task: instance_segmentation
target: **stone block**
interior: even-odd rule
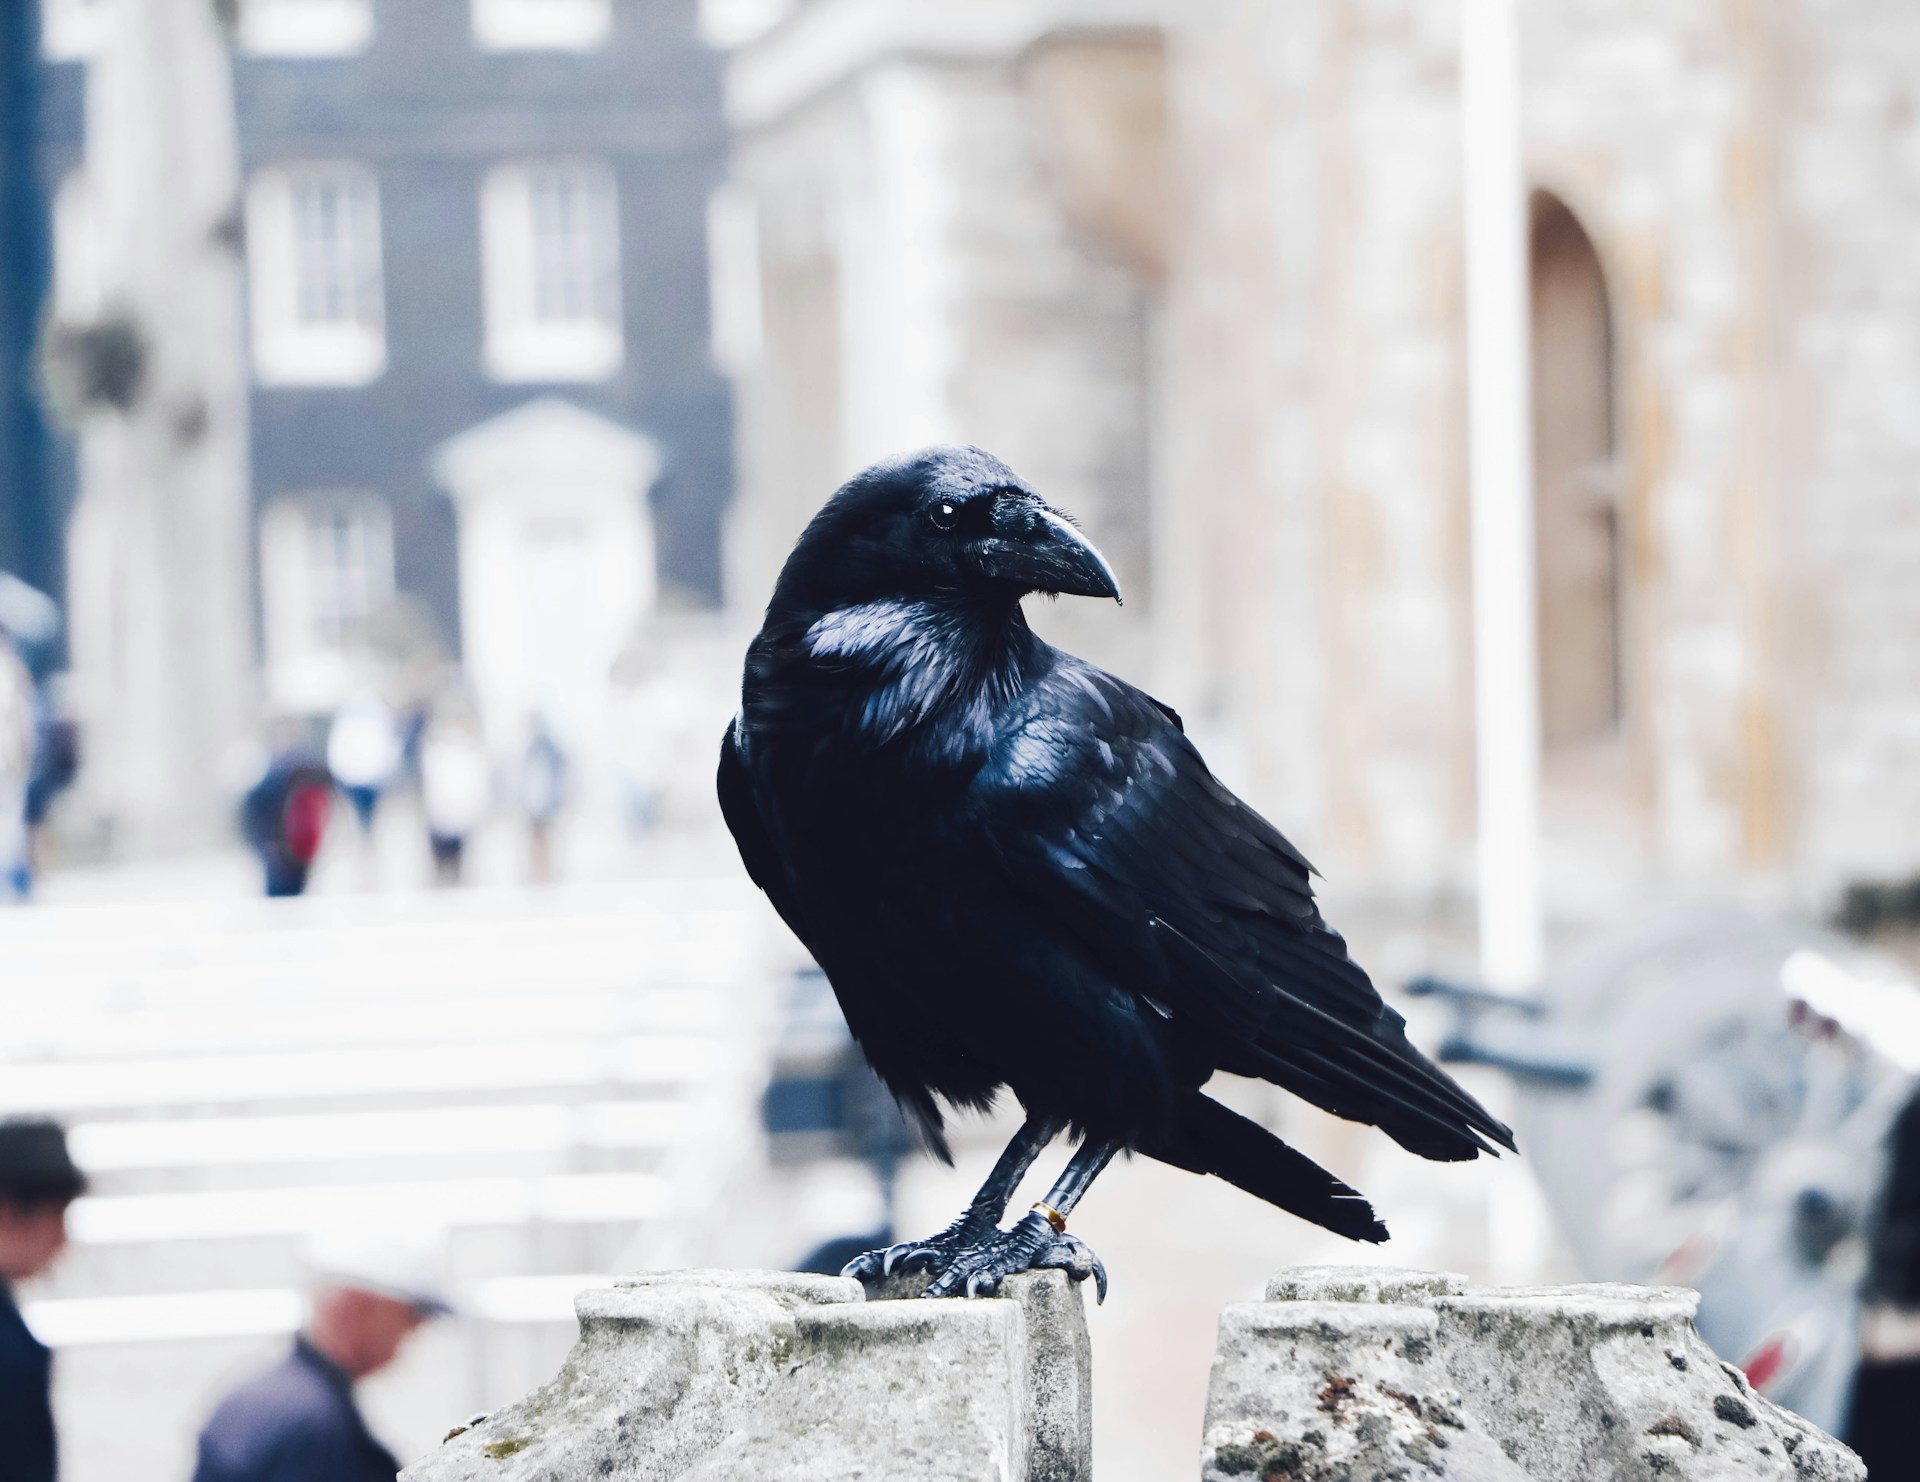
[[[1269,1301],[1226,1308],[1210,1387],[1202,1459],[1205,1482],[1241,1477],[1269,1482],[1423,1482],[1444,1477],[1505,1482],[1864,1482],[1864,1467],[1843,1446],[1808,1423],[1757,1396],[1737,1369],[1718,1360],[1691,1326],[1697,1298],[1691,1291],[1612,1285],[1467,1291],[1461,1278],[1395,1270],[1304,1268],[1279,1274],[1268,1286]]]
[[[1513,1457],[1543,1482],[1857,1482],[1866,1472],[1855,1457],[1826,1433],[1756,1395],[1740,1371],[1719,1359],[1692,1328],[1697,1295],[1691,1290],[1608,1284],[1554,1288],[1496,1289],[1437,1298],[1441,1360],[1471,1406],[1485,1415]]]
[[[1323,1301],[1356,1303],[1363,1302],[1426,1305],[1431,1298],[1466,1291],[1466,1278],[1455,1273],[1440,1273],[1393,1267],[1304,1266],[1285,1270],[1267,1282],[1265,1302]]]
[[[459,1434],[404,1473],[409,1482],[522,1482],[612,1478],[709,1482],[747,1477],[817,1482],[910,1478],[934,1482],[1083,1482],[1091,1475],[1088,1345],[1079,1292],[1058,1272],[1009,1280],[1004,1298],[968,1301],[866,1300],[856,1281],[785,1273],[686,1271],[640,1274],[577,1299],[582,1335],[557,1377],[525,1399]]]
[[[1025,1387],[1032,1406],[1032,1446],[1029,1461],[1029,1482],[1089,1482],[1092,1439],[1091,1349],[1081,1288],[1059,1272],[1036,1272],[1009,1280],[1002,1294],[1020,1305],[1026,1323]],[[869,1299],[884,1301],[919,1299],[933,1278],[929,1274],[898,1272],[868,1290]]]
[[[1025,1323],[1027,1368],[1024,1383],[1032,1408],[1028,1482],[1091,1482],[1092,1426],[1092,1356],[1082,1288],[1057,1271],[1017,1277],[1007,1282],[1006,1295],[1019,1305]]]
[[[1331,1300],[1290,1300],[1232,1305],[1222,1313],[1219,1343],[1210,1385],[1202,1449],[1202,1482],[1335,1482],[1438,1482],[1448,1476],[1482,1482],[1531,1482],[1468,1412],[1433,1359],[1439,1317],[1430,1307],[1395,1304],[1362,1296]]]
[[[578,1298],[581,1337],[554,1381],[450,1440],[404,1474],[408,1482],[598,1482],[598,1478],[718,1482],[757,1477],[790,1482],[1090,1482],[1090,1374],[1082,1294],[1059,1272],[1012,1278],[1000,1299],[919,1301],[926,1278],[897,1278],[870,1295],[852,1280],[784,1273],[683,1271],[640,1274]],[[1389,1269],[1320,1267],[1285,1271],[1268,1285],[1269,1300],[1226,1308],[1209,1388],[1201,1460],[1202,1482],[1865,1482],[1861,1463],[1833,1439],[1759,1396],[1693,1332],[1694,1293],[1617,1285],[1469,1290],[1459,1276]]]
[[[692,1268],[629,1273],[615,1278],[614,1290],[656,1289],[666,1287],[691,1287],[707,1290],[749,1291],[763,1294],[791,1309],[800,1305],[858,1302],[866,1298],[860,1283],[852,1278],[797,1272]]]

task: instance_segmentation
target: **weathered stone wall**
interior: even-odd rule
[[[1621,801],[1643,814],[1648,860],[1679,878],[1715,878],[1781,862],[1787,847],[1779,765],[1777,657],[1766,613],[1774,580],[1767,544],[1779,520],[1778,425],[1769,399],[1775,299],[1765,94],[1767,40],[1760,6],[1651,6],[1585,1],[1528,9],[1524,35],[1526,163],[1535,184],[1556,192],[1584,224],[1600,253],[1613,305],[1624,600],[1623,702],[1629,769]]]
[[[1901,761],[1920,734],[1919,505],[1910,496],[1920,369],[1920,281],[1908,268],[1920,243],[1920,138],[1911,80],[1920,57],[1920,11],[1882,1],[1653,5],[1631,0],[1562,0],[1522,7],[1525,159],[1532,182],[1569,205],[1597,246],[1611,295],[1622,565],[1623,727],[1616,754],[1586,780],[1633,882],[1783,875],[1814,900],[1847,878],[1920,866],[1920,783]],[[1257,8],[1218,1],[1194,6],[1173,26],[1173,133],[1182,197],[1168,290],[1166,460],[1157,548],[1170,696],[1239,734],[1252,787],[1342,879],[1380,883],[1417,901],[1467,885],[1473,820],[1463,412],[1456,36],[1452,8],[1383,0]],[[1600,840],[1576,838],[1558,907],[1593,899]]]
[[[1269,1284],[1265,1301],[1226,1308],[1209,1394],[1202,1462],[1203,1482],[1246,1476],[1312,1482],[1437,1482],[1444,1477],[1503,1482],[1865,1482],[1859,1460],[1823,1432],[1756,1395],[1739,1371],[1719,1360],[1692,1329],[1695,1292],[1618,1285],[1470,1290],[1456,1275],[1374,1268],[1314,1267],[1283,1272]]]
[[[1163,688],[1243,741],[1229,772],[1340,876],[1390,880],[1418,898],[1435,894],[1461,866],[1455,847],[1472,820],[1466,767],[1471,701],[1465,602],[1457,121],[1452,8],[1402,0],[1318,0],[1279,8],[1208,2],[1191,7],[1173,34],[1173,121],[1179,202],[1168,292],[1165,383],[1169,450],[1158,556],[1170,620]]]
[[[1336,879],[1424,906],[1470,895],[1474,825],[1456,7],[1409,0],[1190,1],[1042,0],[945,13],[919,2],[879,11],[822,0],[735,63],[746,104],[738,171],[761,202],[767,353],[743,385],[740,594],[757,601],[799,523],[837,478],[878,453],[933,438],[981,441],[1082,515],[1146,605],[1156,688],[1188,715],[1223,775],[1281,820]],[[1920,773],[1904,763],[1920,737],[1920,504],[1911,497],[1920,375],[1919,9],[1890,0],[1553,0],[1521,6],[1525,164],[1533,184],[1564,201],[1595,245],[1610,296],[1622,714],[1618,737],[1548,773],[1549,906],[1571,916],[1655,883],[1780,879],[1817,901],[1845,879],[1920,868]],[[1137,246],[1163,188],[1140,122],[1160,109],[1149,88],[1105,122],[1141,150],[1137,203],[1107,182],[1105,240],[1070,169],[1102,152],[1052,110],[1061,68],[1036,87],[1036,58],[1102,26],[1165,38],[1165,243]],[[1114,614],[1064,602],[1044,619],[1070,642],[1144,672]]]
[[[632,1276],[612,1290],[585,1292],[577,1301],[582,1336],[557,1377],[517,1404],[463,1429],[405,1473],[409,1482],[562,1482],[775,1479],[786,1482],[897,1478],[923,1482],[1087,1482],[1091,1475],[1090,1382],[1087,1335],[1080,1294],[1060,1272],[1011,1279],[1005,1298],[963,1302],[867,1301],[855,1280],[769,1272],[681,1271]]]
[[[581,1338],[557,1378],[515,1405],[460,1430],[404,1474],[407,1482],[569,1482],[765,1478],[796,1482],[885,1477],[927,1482],[1091,1482],[1091,1375],[1082,1294],[1058,1272],[1012,1278],[1005,1298],[924,1302],[903,1285],[895,1300],[867,1300],[855,1281],[771,1272],[682,1271],[643,1275],[579,1297]],[[1761,1398],[1692,1331],[1693,1292],[1618,1286],[1467,1291],[1458,1276],[1377,1268],[1310,1267],[1281,1272],[1260,1301],[1222,1312],[1199,1453],[1202,1482],[1441,1482],[1864,1482],[1864,1468],[1832,1438]]]
[[[1147,366],[1153,289],[1140,272],[1079,225],[1030,120],[1033,104],[1021,46],[958,45],[936,25],[924,39],[913,33],[769,115],[743,117],[734,175],[757,203],[765,350],[740,378],[741,489],[728,577],[743,604],[762,601],[795,534],[838,482],[875,458],[933,442],[974,442],[991,449],[1089,528],[1133,597],[1145,597],[1150,417]],[[1072,629],[1076,644],[1115,655],[1142,606],[1125,615],[1049,612],[1051,630]]]
[[[1778,332],[1789,361],[1775,401],[1797,424],[1782,461],[1793,488],[1773,544],[1785,581],[1773,618],[1796,677],[1787,704],[1796,863],[1821,888],[1850,877],[1888,878],[1920,868],[1920,618],[1920,415],[1920,108],[1920,10],[1895,0],[1798,0],[1780,8],[1774,60],[1779,136],[1774,155],[1784,232],[1776,254],[1789,312]]]

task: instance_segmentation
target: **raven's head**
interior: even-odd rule
[[[1066,516],[1050,507],[998,459],[974,447],[934,447],[881,462],[861,472],[838,490],[801,536],[780,577],[774,604],[801,611],[825,611],[855,603],[892,599],[917,600],[947,597],[1013,604],[1029,592],[1119,598],[1118,583],[1103,556]]]

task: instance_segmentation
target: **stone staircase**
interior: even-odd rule
[[[93,1188],[70,1212],[73,1246],[52,1278],[21,1294],[30,1323],[55,1347],[66,1482],[186,1474],[196,1427],[226,1382],[280,1347],[300,1318],[301,1251],[314,1229],[357,1223],[445,1226],[460,1318],[428,1329],[394,1371],[367,1386],[367,1409],[403,1455],[437,1441],[443,1422],[520,1393],[564,1353],[572,1328],[571,1295],[601,1274],[676,1257],[763,1157],[757,1110],[770,1056],[780,979],[761,902],[735,871],[696,869],[633,883],[304,900],[54,907],[0,915],[0,1113],[50,1113],[63,1119]]]

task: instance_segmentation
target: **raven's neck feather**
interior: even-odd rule
[[[960,762],[985,752],[996,716],[1052,658],[1052,651],[1032,632],[1018,606],[936,597],[875,599],[826,610],[771,614],[750,652],[743,701],[748,724],[778,731],[835,729],[848,741],[873,747],[904,745],[929,760]]]

